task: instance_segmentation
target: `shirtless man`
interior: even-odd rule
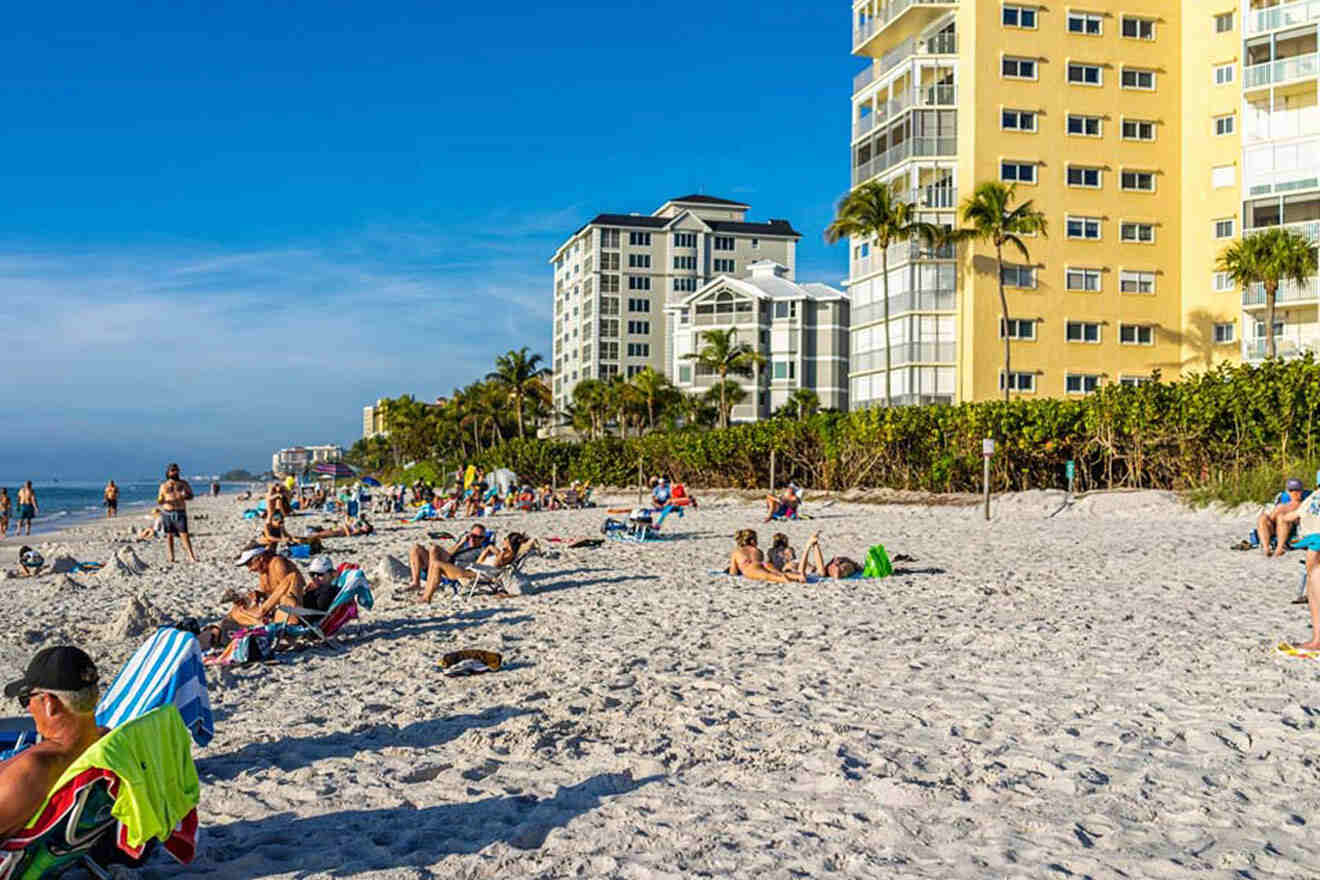
[[[8,493],[7,488],[0,487],[0,538],[6,538],[12,509],[12,501]]]
[[[73,762],[107,731],[97,725],[94,712],[99,693],[97,669],[87,654],[76,647],[62,646],[43,649],[32,660],[22,678],[7,685],[4,690],[5,697],[14,698],[32,715],[41,741],[0,764],[0,839],[10,839],[31,821],[54,785]]]
[[[766,496],[767,510],[767,516],[764,522],[770,522],[775,516],[790,517],[795,515],[801,501],[792,485],[785,488],[783,496],[779,498],[770,495]]]
[[[26,526],[26,534],[30,536],[33,517],[39,512],[39,506],[30,479],[17,492],[17,505],[18,523],[15,535],[23,534]]]
[[[159,487],[157,501],[162,510],[162,519],[167,540],[168,559],[171,564],[175,562],[174,539],[176,535],[180,538],[184,548],[194,563],[198,561],[190,541],[187,522],[186,503],[194,497],[193,491],[187,481],[180,478],[180,470],[177,463],[171,463],[168,467],[165,481]]]
[[[1257,521],[1257,533],[1265,556],[1282,556],[1288,551],[1287,538],[1289,534],[1289,526],[1285,523],[1294,521],[1296,517],[1285,520],[1288,515],[1294,513],[1308,496],[1300,479],[1290,477],[1285,484],[1285,491],[1280,497],[1279,502],[1270,509],[1262,512]],[[1277,549],[1271,554],[1270,542],[1272,538],[1277,538]],[[1285,496],[1288,501],[1282,501]]]
[[[424,571],[426,575],[425,587],[417,601],[429,604],[442,578],[457,581],[464,581],[472,578],[473,574],[464,567],[474,562],[481,556],[486,539],[486,528],[478,523],[473,525],[466,535],[447,550],[434,543],[428,548],[416,544],[410,549],[411,590],[422,589],[421,576]]]
[[[237,565],[259,575],[258,587],[254,593],[235,602],[227,616],[227,627],[231,629],[253,627],[288,619],[288,614],[279,610],[280,606],[301,606],[306,586],[304,578],[296,566],[286,558],[277,555],[268,547],[256,547],[244,551],[237,560]]]
[[[736,576],[740,575],[752,580],[783,583],[788,582],[804,582],[806,577],[799,571],[781,571],[765,561],[764,553],[757,546],[758,540],[755,530],[743,529],[736,533],[735,538],[736,547],[731,555],[727,573]]]
[[[103,494],[103,502],[106,509],[106,517],[109,518],[117,516],[117,511],[119,495],[119,489],[113,480],[109,480]]]

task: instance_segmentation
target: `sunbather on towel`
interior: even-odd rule
[[[839,556],[832,557],[828,562],[825,561],[819,543],[819,532],[811,536],[800,561],[799,570],[802,575],[813,574],[835,579],[848,578],[864,569],[861,564],[847,557]]]
[[[788,536],[783,533],[775,533],[772,539],[772,546],[768,554],[770,564],[782,571],[788,571],[798,568],[796,553],[790,545]]]
[[[1290,514],[1295,513],[1308,496],[1300,479],[1290,477],[1285,484],[1285,491],[1276,499],[1276,503],[1262,511],[1257,522],[1257,533],[1265,557],[1271,556],[1271,538],[1277,538],[1277,548],[1272,555],[1281,557],[1288,551],[1287,540],[1290,530],[1287,523],[1296,521],[1296,517],[1285,520]]]
[[[775,582],[802,582],[806,578],[798,571],[782,571],[766,561],[764,555],[757,545],[758,541],[756,531],[744,528],[735,534],[736,547],[731,555],[727,573],[731,575],[740,575],[752,580]]]
[[[801,501],[794,487],[790,485],[786,487],[782,496],[778,498],[770,495],[766,496],[767,512],[766,522],[770,521],[775,517],[791,517],[796,513]]]
[[[374,534],[374,528],[365,515],[354,518],[345,512],[343,525],[334,528],[321,530],[309,533],[305,536],[304,541],[319,540],[337,537],[349,537],[369,535]]]
[[[257,590],[236,600],[226,618],[226,629],[253,627],[272,622],[282,622],[288,618],[287,614],[278,610],[281,605],[302,606],[306,584],[301,573],[291,561],[275,554],[270,547],[254,547],[246,550],[238,557],[237,564],[259,575]]]
[[[468,532],[448,549],[433,543],[429,548],[416,544],[410,549],[411,590],[423,589],[418,601],[429,603],[439,585],[441,578],[462,582],[474,576],[465,567],[481,558],[486,547],[486,528],[478,523],[472,525]],[[426,586],[422,588],[423,572]]]
[[[88,655],[76,647],[61,646],[43,649],[35,655],[22,678],[7,685],[4,691],[6,697],[15,698],[32,716],[41,741],[0,764],[0,840],[8,839],[24,828],[44,802],[51,789],[69,767],[107,731],[96,724],[95,709],[99,695],[97,669]]]

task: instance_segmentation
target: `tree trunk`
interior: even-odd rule
[[[523,395],[521,391],[517,391],[515,394],[517,428],[519,439],[524,439],[523,404]]]
[[[996,242],[998,289],[1001,302],[1002,316],[1001,330],[1004,340],[1004,399],[1006,403],[1010,400],[1011,370],[1011,340],[1009,332],[1009,313],[1002,273],[1003,260],[1002,255],[1002,242]]]
[[[885,405],[887,409],[891,406],[891,356],[889,282],[887,268],[887,245],[880,245],[884,301],[883,316],[885,351]]]
[[[1274,333],[1277,286],[1277,282],[1270,282],[1266,281],[1265,287],[1267,310],[1267,325],[1266,329],[1267,351],[1267,357],[1273,359],[1277,356],[1275,332]]]
[[[727,380],[727,372],[723,371],[719,373],[720,377],[720,420],[722,429],[729,427],[729,414],[726,402]]]

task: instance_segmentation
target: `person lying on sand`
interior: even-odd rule
[[[429,602],[442,577],[452,580],[460,580],[471,577],[471,573],[466,571],[465,566],[477,561],[486,547],[486,528],[478,522],[472,526],[465,535],[448,549],[432,543],[429,548],[419,544],[412,547],[409,554],[411,578],[409,590],[413,591],[422,590],[420,601]],[[422,584],[423,578],[426,584],[424,590]]]
[[[344,512],[344,523],[340,526],[309,533],[304,537],[303,541],[318,540],[339,537],[350,537],[370,535],[374,533],[374,527],[365,515],[355,518]]]
[[[808,574],[815,574],[834,579],[847,578],[862,571],[863,565],[845,556],[833,556],[828,562],[825,561],[819,543],[819,533],[815,533],[810,538],[801,559],[799,570],[804,577]]]
[[[45,648],[34,656],[22,678],[5,686],[4,696],[17,699],[21,707],[32,716],[41,741],[0,764],[0,839],[8,839],[25,827],[45,801],[52,788],[70,766],[107,731],[96,723],[95,710],[99,694],[98,675],[95,665],[86,653],[72,645]]]
[[[1257,533],[1264,556],[1283,556],[1288,550],[1287,540],[1290,530],[1289,523],[1296,521],[1296,516],[1289,518],[1308,497],[1301,479],[1289,478],[1286,482],[1284,491],[1273,506],[1262,511],[1257,522]],[[1272,555],[1270,544],[1273,538],[1277,538],[1277,546]]]
[[[162,514],[160,508],[153,508],[151,513],[147,518],[152,521],[149,525],[138,531],[135,535],[135,541],[145,541],[154,539],[162,536],[164,532],[164,524]]]
[[[735,534],[735,548],[731,555],[727,573],[731,575],[742,576],[752,580],[772,582],[802,582],[806,578],[798,571],[782,571],[766,561],[764,555],[757,545],[758,539],[756,532],[750,529],[742,529]]]
[[[275,554],[270,547],[252,547],[240,554],[236,564],[258,575],[257,589],[247,595],[227,593],[227,597],[233,599],[233,605],[227,615],[224,626],[228,629],[253,627],[288,619],[288,615],[278,609],[281,605],[302,606],[305,589],[305,582],[301,573],[291,561]]]
[[[786,487],[782,496],[778,498],[771,495],[766,496],[767,510],[765,522],[769,522],[775,517],[791,517],[796,514],[801,501],[794,487],[790,485]]]

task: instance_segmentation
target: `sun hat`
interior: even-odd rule
[[[308,567],[309,572],[314,574],[329,573],[335,569],[331,558],[327,555],[322,554],[314,558],[310,563]]]
[[[244,566],[254,559],[266,553],[266,547],[257,546],[244,550],[239,556],[236,563],[237,566]]]
[[[1289,478],[1285,485],[1286,491],[1300,491],[1304,489],[1302,481],[1297,478]]]

